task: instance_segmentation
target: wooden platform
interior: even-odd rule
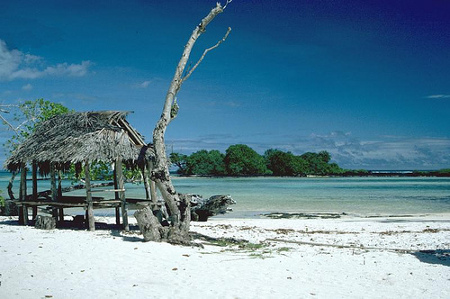
[[[28,200],[24,201],[16,200],[9,200],[19,206],[43,206],[66,207],[83,207],[87,206],[86,197],[84,196],[60,196],[57,201],[53,201],[49,199],[45,198],[38,198],[38,200]],[[92,200],[94,207],[99,208],[104,208],[120,206],[122,200],[112,199],[106,199],[103,197],[93,197]],[[152,204],[152,201],[148,199],[130,198],[126,198],[126,203],[129,204],[139,206],[143,206]]]
[[[28,208],[33,208],[33,220],[37,215],[37,207],[49,207],[53,208],[53,215],[59,223],[64,221],[64,208],[83,208],[87,213],[89,205],[86,196],[58,196],[57,201],[53,201],[47,197],[41,197],[36,200],[32,200],[29,196],[26,201],[14,200],[9,200],[19,207],[24,207],[24,211],[28,214]],[[116,216],[116,224],[120,224],[120,209],[123,203],[118,199],[106,199],[103,197],[92,197],[92,207],[95,209],[114,208]],[[131,198],[127,198],[125,202],[128,210],[128,207],[135,209],[138,209],[152,204],[152,201],[147,199]],[[86,215],[86,222],[88,222],[88,216]],[[25,215],[27,220],[29,215]]]
[[[39,198],[36,201],[30,200],[25,201],[15,200],[12,201],[18,206],[48,206],[65,208],[78,207],[86,207],[89,205],[86,201],[86,196],[60,196],[57,201],[53,201],[48,199],[43,198]],[[102,208],[119,207],[122,201],[118,200],[106,200],[102,197],[93,197],[92,201],[94,208]]]

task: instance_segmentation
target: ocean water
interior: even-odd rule
[[[197,194],[207,197],[218,194],[229,194],[238,203],[232,206],[233,212],[226,214],[225,217],[254,217],[262,213],[279,212],[304,213],[344,213],[361,216],[380,215],[396,215],[442,213],[450,213],[450,178],[409,178],[405,177],[367,178],[294,178],[268,177],[228,178],[179,177],[173,177],[174,186],[178,192],[185,193]],[[126,184],[126,197],[145,197],[144,184]],[[6,189],[10,174],[5,172],[0,172],[0,188],[3,196],[7,197]],[[39,182],[39,191],[51,188],[49,180],[43,180]],[[106,198],[115,196],[112,192],[95,193]],[[71,193],[75,195],[84,195],[84,190],[78,190]],[[17,193],[20,178],[16,178],[14,188]],[[31,181],[27,186],[31,194]],[[66,187],[71,182],[63,182]]]
[[[450,212],[450,178],[309,178],[293,178],[266,177],[262,178],[174,178],[174,184],[179,192],[188,193],[196,193],[207,196],[215,194],[229,194],[238,202],[233,208],[236,215],[250,216],[257,214],[273,212],[330,213],[343,213],[367,216],[368,215],[394,215]]]

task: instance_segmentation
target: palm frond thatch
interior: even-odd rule
[[[6,169],[15,170],[20,168],[21,163],[37,162],[41,169],[52,162],[64,169],[64,165],[77,164],[85,162],[101,161],[106,162],[120,160],[135,163],[143,156],[142,154],[147,148],[143,138],[125,119],[129,112],[117,111],[98,111],[94,112],[77,112],[55,116],[39,125],[33,134],[28,137],[13,153],[5,162]],[[145,156],[152,155],[146,152]]]

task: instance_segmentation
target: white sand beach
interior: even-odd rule
[[[450,298],[450,214],[434,214],[410,217],[315,219],[211,219],[204,223],[193,222],[191,229],[197,242],[203,243],[204,248],[176,246],[164,243],[142,242],[142,236],[136,231],[125,233],[115,230],[103,229],[92,232],[71,229],[39,230],[32,227],[17,226],[16,218],[0,217],[0,298]],[[237,241],[235,246],[228,242],[209,242],[199,234],[215,238],[245,239],[251,243]],[[97,217],[97,221],[114,221],[109,219]]]

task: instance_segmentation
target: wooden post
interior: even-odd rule
[[[55,202],[56,202],[58,197],[57,192],[56,174],[55,165],[53,162],[50,162],[50,167],[51,185],[51,189],[52,201]],[[57,208],[53,207],[52,210],[52,215],[55,219],[57,222],[58,218],[58,212]]]
[[[120,207],[118,206],[115,207],[116,225],[120,225]],[[114,174],[113,172],[114,180],[114,189],[117,190],[118,190],[117,173],[116,165],[114,165]],[[117,200],[119,200],[119,194],[116,190],[116,192],[114,192],[116,201]]]
[[[120,207],[116,206],[115,208],[116,224],[119,225],[120,225]]]
[[[87,219],[89,231],[95,231],[95,221],[93,213],[93,203],[91,189],[90,178],[89,167],[89,163],[86,159],[85,164],[85,176],[86,192],[87,212]]]
[[[35,161],[33,161],[32,166],[32,175],[33,197],[33,201],[37,201],[38,199],[38,195],[37,176],[37,162]],[[32,214],[33,219],[36,219],[37,215],[37,206],[33,206],[33,210]]]
[[[20,200],[22,201],[26,201],[27,194],[26,173],[26,164],[22,162],[21,167],[21,172],[20,193]],[[24,225],[28,225],[28,208],[24,203],[19,211],[19,223],[23,224]]]
[[[127,206],[126,202],[125,193],[124,191],[119,191],[118,194],[119,198],[121,201],[121,208],[122,216],[123,228],[125,231],[129,231],[128,217],[127,212]],[[116,160],[115,162],[116,176],[118,188],[119,190],[123,190],[124,188],[124,182],[122,165],[122,161],[120,160]]]
[[[158,204],[157,203],[156,183],[152,180],[150,180],[150,190],[151,200],[154,205]],[[150,173],[153,168],[153,162],[149,161],[148,164],[148,172]]]
[[[58,172],[58,198],[61,198],[62,196],[62,172],[60,169]],[[62,207],[58,209],[59,211],[59,220],[62,224],[64,221],[64,210]]]

